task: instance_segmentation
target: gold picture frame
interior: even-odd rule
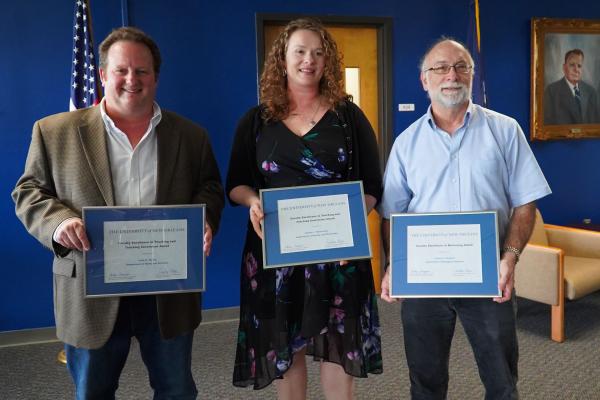
[[[600,137],[600,20],[564,19],[534,18],[531,25],[531,140],[575,139]],[[579,72],[568,70],[576,68]],[[569,61],[564,60],[568,54]]]

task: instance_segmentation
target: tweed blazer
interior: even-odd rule
[[[62,221],[71,217],[80,217],[83,206],[115,206],[107,144],[107,135],[100,112],[100,106],[49,116],[35,123],[24,172],[12,193],[17,215],[28,231],[46,247],[54,251],[53,267],[54,309],[58,339],[73,346],[93,349],[101,347],[111,335],[116,320],[119,304],[119,297],[84,299],[83,256],[81,252],[67,249],[52,240],[55,230]],[[163,109],[161,121],[156,128],[158,155],[156,205],[190,204],[206,203],[206,219],[216,234],[224,201],[224,194],[217,165],[205,130],[192,122]],[[201,321],[201,296],[195,293],[157,295],[158,320],[162,337],[169,338],[195,329]]]

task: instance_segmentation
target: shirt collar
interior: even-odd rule
[[[113,121],[106,112],[105,103],[105,98],[101,98],[100,107],[101,116],[107,128],[113,131],[120,131],[116,126]],[[155,128],[162,119],[162,112],[160,107],[155,100],[153,103],[153,114],[149,125],[151,129]]]
[[[575,95],[575,87],[579,85],[575,85],[573,84],[568,80],[565,78],[567,77],[563,78],[568,85],[571,90],[572,94]]]
[[[474,111],[474,105],[471,99],[470,98],[469,103],[469,104],[465,113],[463,124],[460,129],[461,129],[466,126],[469,122]],[[429,124],[432,129],[436,130],[438,129],[432,114],[431,104],[430,104],[427,110],[427,120]]]

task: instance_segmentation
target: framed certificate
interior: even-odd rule
[[[85,266],[84,271],[85,297],[124,296],[181,292],[199,292],[205,290],[205,259],[203,248],[205,205],[190,205],[131,207],[83,207],[83,218],[91,248],[84,255]]]
[[[260,190],[260,198],[264,213],[263,230],[264,235],[263,246],[263,264],[264,268],[320,263],[343,260],[371,258],[371,252],[362,183],[361,181]]]
[[[392,214],[390,221],[390,297],[496,297],[501,295],[498,288],[499,274],[499,256],[497,215],[495,211],[480,212],[413,214]]]

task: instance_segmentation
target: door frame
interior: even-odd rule
[[[286,23],[297,18],[306,17],[314,18],[326,25],[334,25],[342,27],[368,27],[377,29],[378,67],[378,128],[380,140],[378,144],[380,156],[380,169],[384,170],[393,140],[393,118],[394,114],[393,101],[392,60],[392,37],[393,19],[389,17],[347,16],[291,14],[267,13],[256,13],[256,46],[258,82],[263,68],[265,55],[264,40],[264,26],[271,23]]]

